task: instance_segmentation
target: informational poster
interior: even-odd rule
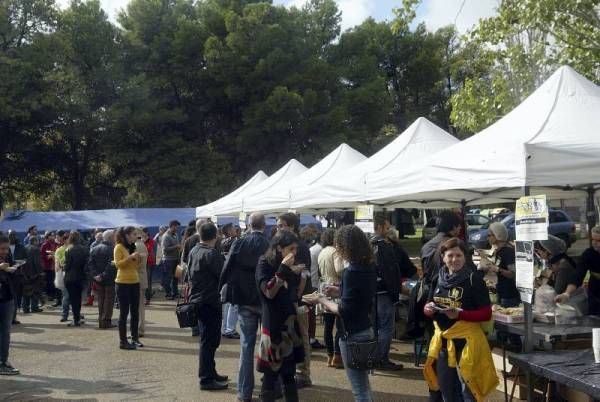
[[[517,241],[523,241],[546,240],[548,237],[548,209],[545,195],[539,195],[535,196],[528,196],[519,198],[516,203],[515,214],[515,237]]]
[[[515,241],[515,257],[516,279],[516,285],[523,302],[532,303],[533,290],[534,286],[534,258],[533,241]]]
[[[363,232],[368,233],[374,233],[374,223],[373,219],[374,215],[374,205],[358,205],[355,209],[355,225],[359,227]]]
[[[244,212],[240,212],[239,215],[239,225],[241,229],[246,229],[246,224],[247,214]]]

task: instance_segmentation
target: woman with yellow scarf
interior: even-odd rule
[[[488,290],[480,273],[472,271],[465,263],[466,246],[462,240],[453,237],[442,244],[440,250],[444,264],[432,284],[427,304],[424,308],[424,313],[434,320],[435,331],[430,343],[427,361],[424,368],[424,376],[431,390],[446,402],[460,402],[483,401],[489,393],[496,388],[498,381],[487,340],[480,323],[491,319],[491,308]]]

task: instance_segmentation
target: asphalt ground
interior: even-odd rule
[[[145,347],[134,351],[123,351],[118,348],[118,334],[116,329],[97,330],[97,307],[83,307],[86,324],[79,328],[72,328],[61,322],[59,309],[45,308],[44,312],[18,316],[22,324],[13,327],[10,354],[10,362],[21,371],[21,375],[12,377],[0,377],[0,401],[39,401],[68,400],[101,401],[236,401],[236,386],[239,357],[239,341],[222,338],[216,357],[218,372],[230,376],[229,390],[214,392],[200,391],[198,383],[198,338],[192,337],[190,330],[178,328],[174,310],[175,302],[164,300],[160,292],[147,309],[146,337],[142,338]],[[413,365],[413,342],[393,342],[392,358],[404,364],[404,370],[397,372],[376,372],[370,378],[376,401],[428,401],[428,391],[420,368]],[[312,352],[312,387],[300,390],[300,401],[352,401],[352,394],[344,371],[326,367],[326,352],[321,350]],[[490,399],[496,401],[504,400],[499,392]],[[318,324],[318,336],[323,327]],[[253,396],[258,397],[258,385]],[[256,378],[259,385],[259,374]]]

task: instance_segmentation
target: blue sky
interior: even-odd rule
[[[423,0],[417,11],[416,23],[424,21],[430,30],[434,30],[442,26],[450,24],[456,20],[457,29],[461,32],[465,32],[473,26],[478,20],[492,15],[501,0]],[[346,29],[361,23],[365,19],[370,16],[378,20],[392,19],[392,9],[401,5],[402,0],[336,0],[342,13],[342,28]],[[102,5],[114,21],[117,11],[126,6],[129,0],[101,0]],[[275,4],[281,4],[287,6],[301,6],[308,0],[273,0]],[[69,0],[57,0],[60,5],[68,4]]]

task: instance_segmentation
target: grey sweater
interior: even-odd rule
[[[180,251],[178,247],[179,243],[176,236],[171,234],[170,232],[166,232],[162,238],[161,244],[163,252],[163,260],[179,260],[180,256]]]

